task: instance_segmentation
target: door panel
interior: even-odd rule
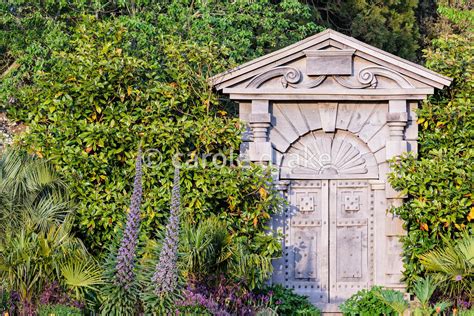
[[[279,222],[284,234],[283,258],[274,263],[275,268],[274,281],[293,289],[300,294],[308,296],[312,303],[327,311],[337,311],[337,305],[362,288],[367,288],[371,282],[373,271],[373,197],[366,180],[292,180],[288,190],[289,206]]]
[[[285,265],[286,273],[285,283],[288,287],[296,290],[297,292],[308,296],[313,303],[326,303],[328,300],[327,288],[328,284],[328,273],[327,268],[328,264],[327,255],[328,248],[327,237],[327,195],[328,181],[315,180],[313,181],[293,181],[288,193],[290,204],[287,216],[287,231],[285,235]]]
[[[330,238],[330,303],[341,303],[346,299],[359,290],[368,286],[369,280],[369,246],[368,241],[370,214],[370,210],[369,187],[367,181],[347,180],[335,180],[330,182],[330,203],[329,212],[330,224],[329,228]]]

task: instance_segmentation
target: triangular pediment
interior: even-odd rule
[[[304,95],[319,94],[350,95],[378,95],[394,93],[412,95],[415,100],[432,93],[434,88],[442,88],[450,84],[451,79],[436,73],[426,68],[381,50],[350,37],[332,30],[327,30],[294,44],[256,59],[211,78],[211,83],[217,90],[236,95],[250,94],[267,95],[283,95],[288,93]]]

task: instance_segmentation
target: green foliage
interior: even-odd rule
[[[187,316],[196,315],[208,316],[212,316],[212,312],[211,314],[206,308],[199,305],[194,305],[196,306],[191,306],[179,307],[179,310],[180,314]]]
[[[162,35],[172,34],[184,40],[206,46],[211,42],[221,43],[215,53],[220,64],[232,65],[252,59],[272,50],[283,47],[323,29],[312,22],[309,6],[294,0],[285,0],[275,3],[269,0],[248,1],[242,0],[229,2],[216,0],[206,1],[177,0],[155,1],[136,1],[132,2],[99,0],[91,2],[76,0],[68,1],[10,0],[0,3],[0,73],[12,73],[13,75],[4,79],[4,83],[0,88],[0,99],[5,107],[10,107],[15,103],[15,99],[10,98],[12,91],[19,85],[30,84],[35,71],[47,70],[55,64],[51,57],[52,52],[66,49],[70,44],[68,40],[74,27],[81,21],[82,15],[92,15],[102,21],[119,19],[131,29],[135,29],[134,36],[129,43],[135,54],[151,58],[162,53],[157,45],[160,41]]]
[[[22,151],[8,149],[0,155],[0,224],[5,231],[9,233],[17,229],[27,226],[34,230],[47,231],[50,227],[62,222],[71,209],[65,185],[58,175],[46,161],[38,159],[28,155]],[[1,234],[0,241],[7,235]]]
[[[50,315],[57,316],[79,316],[83,315],[79,309],[73,307],[62,305],[43,305],[39,307],[38,312],[38,316],[52,316]]]
[[[452,6],[440,5],[437,10],[439,14],[447,19],[455,25],[456,25],[462,29],[467,29],[467,31],[473,31],[474,23],[474,13],[472,9],[472,3],[470,8],[469,1],[460,1]]]
[[[418,300],[419,300],[419,304],[413,310],[413,315],[417,316],[432,315],[435,313],[439,314],[449,307],[452,304],[445,302],[439,302],[432,306],[431,307],[430,300],[436,289],[436,285],[433,280],[429,277],[418,280],[413,287],[413,292]]]
[[[8,310],[9,308],[10,293],[5,290],[3,290],[4,286],[3,285],[4,284],[0,283],[0,312],[3,312]]]
[[[396,315],[397,311],[391,305],[401,308],[403,298],[403,294],[397,291],[389,289],[384,289],[378,286],[374,286],[370,290],[364,289],[359,291],[339,306],[341,311],[345,315],[351,315],[353,316],[358,315],[362,316],[377,315]]]
[[[419,301],[420,301],[422,308],[428,306],[430,300],[436,288],[436,285],[430,277],[426,277],[428,278],[421,279],[416,282],[413,287],[413,292]]]
[[[474,48],[473,33],[466,30],[455,35],[445,34],[434,40],[431,47],[425,53],[427,66],[433,70],[453,78],[453,82],[449,88],[438,93],[422,106],[418,113],[420,128],[419,143],[420,149],[417,160],[413,155],[405,156],[399,161],[393,163],[394,172],[389,177],[391,184],[403,194],[407,194],[410,199],[404,204],[391,211],[404,220],[408,235],[402,238],[404,245],[404,274],[409,287],[426,272],[419,260],[419,256],[434,248],[443,246],[444,240],[457,239],[466,231],[472,233],[472,220],[474,216],[473,178],[474,168],[472,162],[474,158],[474,111],[472,111],[474,79]]]
[[[128,203],[133,165],[132,157],[139,141],[143,142],[146,163],[150,163],[144,174],[143,234],[152,237],[161,229],[164,215],[160,210],[168,209],[172,157],[177,153],[184,153],[183,160],[195,159],[198,164],[183,171],[181,184],[185,192],[182,199],[184,218],[195,222],[214,213],[227,223],[231,232],[252,241],[253,247],[265,249],[267,240],[259,237],[272,209],[277,209],[280,201],[271,187],[267,170],[257,167],[239,168],[233,165],[215,167],[203,155],[219,152],[228,159],[237,160],[241,129],[237,120],[227,117],[203,79],[215,63],[214,47],[183,42],[178,38],[162,37],[159,44],[160,53],[154,60],[145,60],[128,54],[129,33],[120,21],[102,22],[87,18],[75,31],[71,39],[72,49],[52,54],[55,64],[49,72],[35,73],[35,84],[22,87],[17,96],[19,105],[11,109],[11,114],[28,122],[30,130],[20,139],[23,145],[37,154],[49,158],[71,185],[72,197],[78,201],[78,227],[85,241],[96,253],[120,230]],[[195,72],[196,65],[208,65],[208,69],[202,75]],[[160,156],[150,155],[156,151],[160,151]]]
[[[415,11],[418,5],[418,0],[392,0],[388,1],[374,0],[369,1],[359,0],[338,1],[324,0],[311,1],[316,19],[318,23],[359,39],[367,43],[407,59],[412,60],[416,59],[417,55],[419,36],[418,27],[416,23]]]
[[[101,279],[99,269],[84,247],[81,241],[72,234],[71,207],[67,199],[67,195],[61,181],[48,163],[27,155],[23,152],[16,151],[9,149],[0,156],[0,188],[3,192],[1,206],[2,213],[9,211],[9,221],[6,217],[2,218],[3,231],[0,235],[0,277],[3,281],[1,286],[10,292],[18,292],[24,312],[37,304],[40,295],[48,284],[53,281],[58,281],[65,291],[72,291],[72,295],[76,300],[84,302],[87,290],[95,290],[95,286],[101,283]]]
[[[445,246],[440,249],[435,249],[420,256],[421,263],[427,271],[428,274],[432,275],[442,294],[440,295],[449,299],[455,298],[459,300],[463,299],[469,301],[474,297],[474,236],[464,233],[463,238],[456,241],[447,241]]]
[[[108,252],[103,265],[103,274],[104,284],[101,286],[98,298],[100,306],[100,315],[134,315],[139,313],[143,308],[140,297],[141,289],[140,283],[135,280],[127,289],[116,284],[116,271],[117,260],[116,256],[122,232],[119,232],[113,241],[109,243]],[[146,276],[147,281],[151,279],[152,272]]]
[[[215,217],[211,217],[201,221],[196,227],[186,225],[183,230],[180,240],[181,264],[181,270],[185,277],[198,281],[203,282],[211,276],[222,275],[232,279],[241,280],[247,280],[249,287],[253,288],[257,285],[262,284],[270,275],[272,271],[271,258],[277,256],[280,245],[276,240],[270,239],[268,242],[269,246],[267,250],[252,251],[251,246],[245,238],[236,237],[231,234],[226,224]]]
[[[299,295],[294,292],[290,289],[285,288],[280,285],[273,285],[260,290],[264,294],[270,296],[270,300],[269,307],[270,307],[277,311],[277,315],[284,315],[293,316],[297,315],[304,316],[317,316],[321,314],[319,310],[315,307],[308,301],[307,297]]]
[[[409,306],[407,301],[404,299],[403,295],[404,294],[399,291],[393,290],[386,290],[382,289],[376,293],[376,297],[377,295],[381,300],[384,303],[391,308],[399,315],[403,315],[406,310],[407,310]]]
[[[224,48],[228,50],[228,56],[231,60],[231,64],[241,63],[263,55],[276,49],[292,44],[296,41],[323,30],[323,28],[313,23],[310,7],[296,0],[271,1],[267,0],[252,1],[240,0],[230,2],[218,0],[204,1],[194,1],[186,0],[182,1],[166,0],[160,5],[159,24],[168,32],[179,35],[194,42],[205,44],[212,42],[217,42]]]

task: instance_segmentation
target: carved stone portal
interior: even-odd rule
[[[275,265],[276,272],[274,281],[278,282],[303,294],[309,296],[312,302],[323,308],[327,308],[330,304],[339,303],[346,299],[356,291],[370,286],[374,280],[374,220],[373,193],[370,188],[368,181],[358,180],[292,180],[288,190],[290,206],[286,212],[283,225],[285,238],[283,259],[279,260]],[[310,199],[314,207],[310,210],[306,204]]]
[[[419,101],[434,93],[434,89],[450,85],[450,79],[332,30],[327,30],[295,44],[210,78],[214,87],[239,103],[240,119],[249,126],[242,147],[243,154],[253,162],[277,166],[274,176],[276,187],[289,202],[284,214],[276,214],[272,219],[273,231],[283,234],[283,256],[274,261],[274,272],[272,280],[305,295],[325,312],[339,312],[338,305],[357,291],[375,284],[403,290],[400,236],[404,234],[401,221],[387,213],[388,207],[401,205],[403,197],[388,184],[387,175],[390,170],[389,161],[406,151],[417,151],[416,109]]]

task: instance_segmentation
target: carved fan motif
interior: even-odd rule
[[[367,163],[365,159],[358,148],[337,134],[325,134],[312,132],[299,140],[285,153],[281,167],[295,175],[302,174],[313,174],[329,176],[346,175],[363,175],[368,173]]]

